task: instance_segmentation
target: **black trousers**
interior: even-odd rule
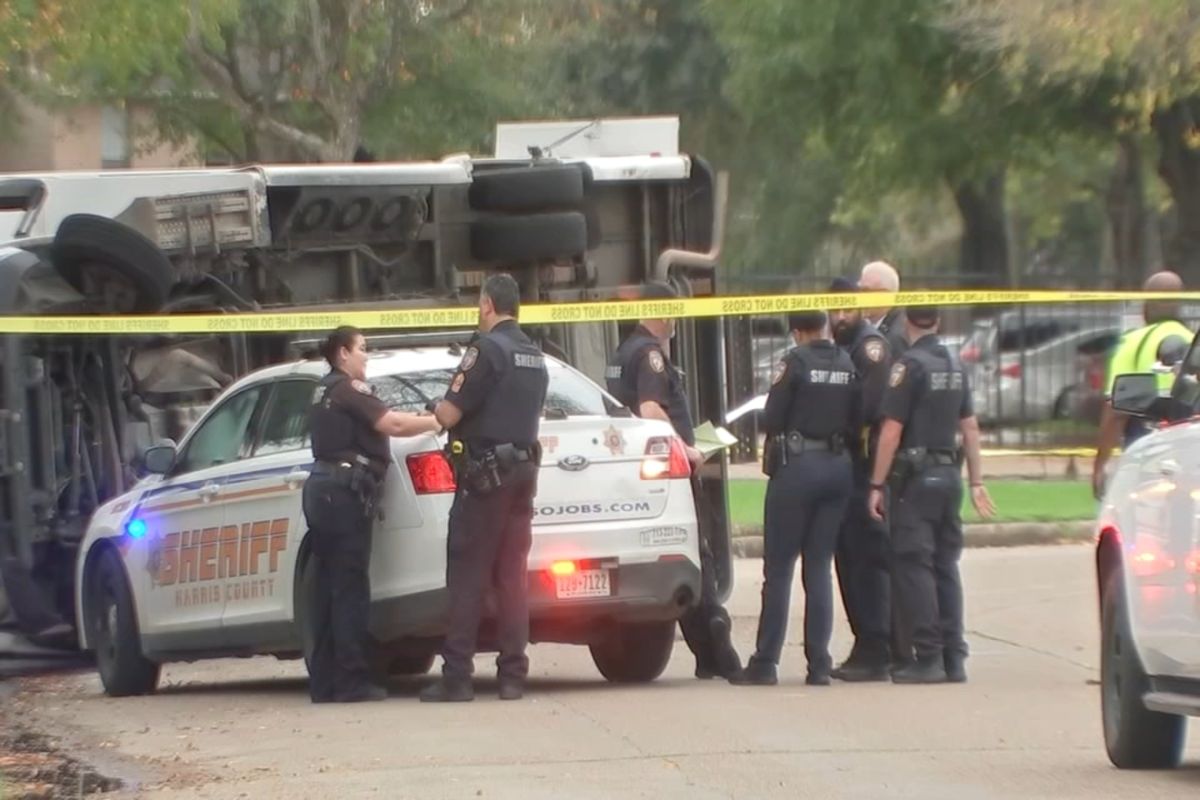
[[[360,497],[330,477],[314,474],[304,483],[303,508],[311,534],[313,555],[316,559],[316,583],[311,612],[315,643],[309,664],[311,697],[315,700],[341,699],[363,691],[369,684],[368,648],[368,625],[370,601],[369,567],[372,522]]]
[[[532,539],[533,498],[536,492],[537,466],[524,462],[505,474],[505,485],[481,495],[460,485],[450,512],[447,546],[447,584],[450,608],[447,634],[442,649],[444,677],[453,680],[466,680],[472,674],[479,627],[486,593],[493,588],[497,601],[498,677],[523,680],[528,672],[527,649],[529,634],[528,591],[528,556]]]
[[[869,481],[865,465],[855,464],[853,489],[843,517],[836,548],[835,561],[840,592],[854,638],[853,656],[866,663],[884,664],[888,662],[892,631],[891,572],[891,550],[886,523],[872,519],[867,508]]]
[[[698,521],[699,551],[701,563],[701,591],[698,603],[686,610],[679,620],[679,626],[685,642],[695,657],[698,671],[729,678],[741,669],[741,661],[731,641],[731,617],[718,599],[717,566],[711,540],[717,527],[700,495],[702,487],[699,478],[693,474],[692,483]]]
[[[960,510],[963,494],[960,467],[949,465],[929,467],[911,477],[903,487],[894,492],[890,510],[893,554],[895,559],[893,597],[900,617],[910,627],[915,656],[921,660],[940,659],[943,655],[964,657],[968,654],[963,632],[963,595],[959,567],[963,544],[963,535]]]
[[[802,560],[802,578],[805,594],[804,648],[809,672],[826,673],[832,668],[829,650],[833,616],[832,562],[841,521],[851,494],[852,484],[850,461],[846,455],[813,452],[794,456],[769,479],[765,504],[765,517],[762,604],[753,663],[778,664],[785,641],[792,584],[796,559]]]

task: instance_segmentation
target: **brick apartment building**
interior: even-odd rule
[[[159,168],[203,165],[202,160],[195,147],[158,142],[148,137],[150,117],[148,111],[133,104],[121,107],[92,104],[50,109],[22,100],[19,104],[19,118],[12,134],[0,141],[0,173],[61,170],[93,170],[119,168]]]

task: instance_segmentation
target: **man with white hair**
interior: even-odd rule
[[[875,326],[888,342],[892,358],[896,358],[909,347],[905,335],[904,313],[903,309],[892,307],[870,309],[865,311],[868,321]],[[900,280],[897,270],[886,261],[872,261],[862,268],[858,287],[864,291],[872,291],[894,293],[900,291]]]

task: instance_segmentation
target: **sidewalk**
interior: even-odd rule
[[[983,466],[985,479],[1006,478],[1048,479],[1087,479],[1091,470],[1091,458],[1084,456],[1042,455],[1025,452],[1014,454],[996,454],[984,455]],[[729,473],[731,479],[766,479],[758,462],[730,464]]]

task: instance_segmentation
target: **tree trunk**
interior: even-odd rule
[[[1118,138],[1116,159],[1106,195],[1106,205],[1112,239],[1112,253],[1115,270],[1115,284],[1118,289],[1137,289],[1148,271],[1146,236],[1148,223],[1144,195],[1144,175],[1138,142],[1133,134],[1125,134]]]
[[[1200,130],[1200,97],[1192,97],[1177,102],[1165,109],[1159,109],[1152,115],[1152,124],[1160,145],[1158,172],[1171,192],[1174,209],[1174,231],[1164,248],[1167,266],[1179,273],[1189,287],[1200,287],[1200,150],[1192,143]]]
[[[1005,202],[1005,177],[1003,169],[982,180],[957,184],[952,190],[962,219],[963,227],[960,250],[960,277],[963,286],[1001,288],[1011,285],[1009,273],[1009,246]]]

